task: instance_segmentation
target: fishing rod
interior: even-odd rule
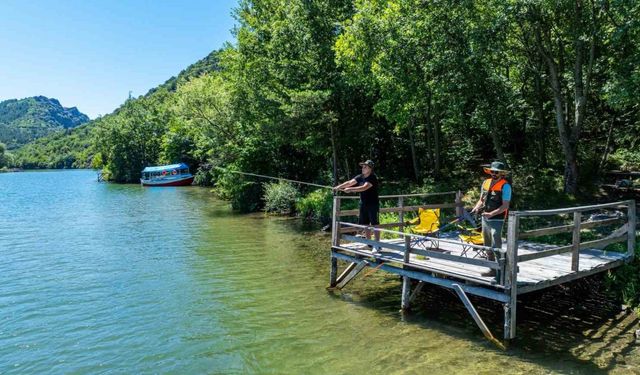
[[[292,183],[308,185],[328,189],[334,190],[332,186],[322,185],[306,182],[277,177],[270,176],[251,173],[231,170],[224,168],[215,166],[215,168],[222,170],[226,172],[239,174],[257,177],[277,180],[290,182]]]

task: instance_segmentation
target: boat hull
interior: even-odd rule
[[[194,180],[194,176],[190,176],[182,178],[163,179],[147,180],[141,179],[141,184],[144,186],[188,186],[192,184]]]

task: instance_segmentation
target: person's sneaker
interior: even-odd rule
[[[381,247],[377,246],[372,249],[372,255],[376,256],[381,255]]]

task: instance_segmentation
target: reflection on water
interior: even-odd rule
[[[617,305],[594,292],[591,284],[526,297],[519,305],[519,339],[508,352],[500,352],[486,342],[456,297],[444,289],[425,287],[413,313],[404,317],[399,314],[400,284],[397,277],[380,271],[355,281],[342,292],[327,293],[329,236],[296,220],[252,215],[237,215],[203,188],[145,188],[135,185],[99,184],[92,170],[5,174],[0,176],[0,373],[330,373],[521,373],[635,373],[639,365],[631,331],[638,324],[631,314],[620,314]],[[502,325],[502,306],[482,300],[473,300],[493,330]],[[569,301],[582,300],[582,308]]]

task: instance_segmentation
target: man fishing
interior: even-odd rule
[[[371,160],[367,160],[358,164],[362,167],[362,173],[356,176],[352,179],[334,187],[333,190],[336,191],[340,190],[349,193],[353,193],[360,192],[359,220],[357,224],[374,226],[379,224],[379,212],[378,181],[377,177],[373,171],[375,163]],[[377,242],[380,238],[380,233],[376,231],[374,236]],[[378,253],[381,248],[378,247],[371,250],[374,254]],[[369,239],[371,234],[368,229],[366,232],[366,238]]]
[[[497,161],[493,161],[489,167],[483,167],[484,172],[492,176],[483,182],[479,199],[471,213],[481,213],[482,219],[482,231],[484,246],[488,246],[494,248],[502,248],[502,239],[501,235],[504,221],[507,216],[512,194],[512,190],[511,186],[505,178],[508,172],[505,168],[504,163]],[[496,276],[496,271],[492,269],[481,276]],[[487,260],[495,260],[494,252],[488,251]]]

